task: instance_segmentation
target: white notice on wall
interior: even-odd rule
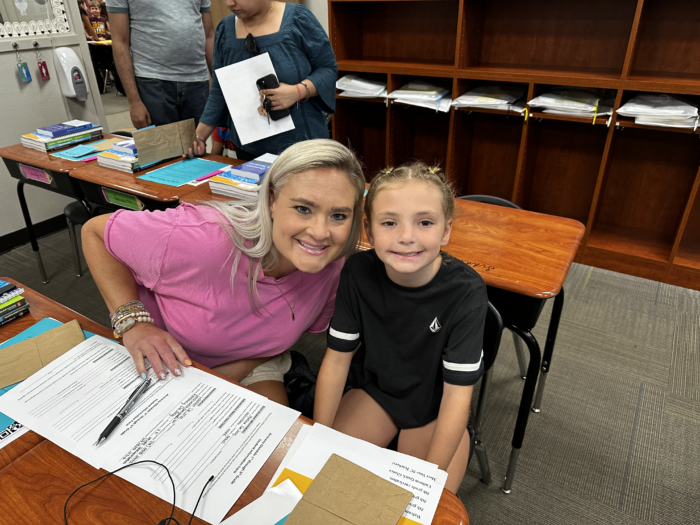
[[[260,97],[256,82],[257,80],[275,72],[268,53],[264,53],[244,61],[215,70],[216,76],[222,91],[238,135],[243,145],[285,132],[295,128],[291,115],[275,121],[259,114],[258,108],[261,104]]]

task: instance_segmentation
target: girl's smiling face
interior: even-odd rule
[[[279,263],[268,275],[277,278],[288,274],[296,269],[309,273],[317,273],[339,257],[345,248],[351,233],[353,218],[353,211],[357,191],[346,174],[334,169],[312,169],[291,175],[279,191],[271,195],[271,213],[273,221],[273,242],[279,255]]]
[[[373,202],[371,220],[365,219],[365,228],[369,241],[374,247],[378,257],[385,265],[388,277],[397,284],[409,287],[417,287],[428,283],[436,274],[442,261],[440,254],[441,248],[449,242],[452,221],[445,221],[441,191],[432,183],[419,180],[410,180],[381,190],[376,195]]]

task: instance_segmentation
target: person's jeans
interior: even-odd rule
[[[209,94],[209,81],[193,82],[187,82],[169,81],[149,78],[135,77],[140,97],[149,112],[152,124],[157,126],[194,118],[196,126],[203,111]]]

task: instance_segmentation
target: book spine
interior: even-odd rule
[[[59,144],[51,145],[42,145],[44,149],[41,151],[53,151],[59,149],[72,144],[76,144],[94,140],[103,136],[101,132],[99,134],[76,137],[70,139]]]
[[[15,288],[15,289],[0,296],[0,304],[2,304],[23,293],[24,293],[24,289],[22,288]]]
[[[47,137],[58,137],[69,134],[81,132],[82,131],[91,129],[94,126],[91,124],[75,127],[69,127],[62,129],[54,131],[49,130],[41,128],[37,129],[37,134]]]
[[[8,323],[24,315],[29,309],[29,305],[25,305],[24,307],[20,308],[5,316],[0,317],[0,326]]]
[[[27,304],[26,299],[22,298],[17,301],[18,302],[12,303],[12,304],[1,309],[0,310],[0,317],[4,316],[18,309]]]
[[[101,128],[99,131],[95,132],[91,131],[74,136],[61,138],[46,143],[47,148],[62,144],[70,143],[71,142],[87,138],[91,138],[94,134],[98,136],[102,134]]]

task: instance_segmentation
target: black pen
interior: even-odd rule
[[[151,379],[149,377],[137,387],[135,391],[131,394],[126,403],[105,429],[100,435],[95,445],[96,446],[100,445],[103,441],[107,439],[112,432],[125,417],[141,396],[147,390],[151,383]]]

